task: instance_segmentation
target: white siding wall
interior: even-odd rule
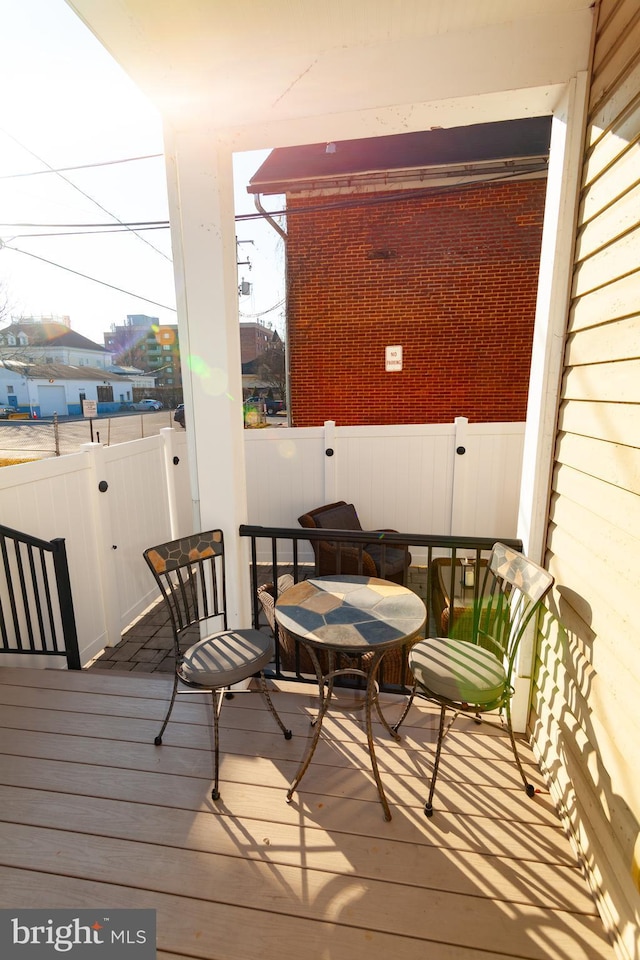
[[[552,776],[553,789],[567,816],[586,864],[606,922],[614,933],[621,956],[639,957],[640,896],[638,892],[640,847],[640,650],[637,613],[640,603],[640,170],[640,8],[637,0],[603,0],[599,13],[584,156],[584,170],[576,242],[574,278],[561,394],[548,541],[548,568],[556,576],[553,610],[563,624],[551,623],[540,647],[534,701],[534,727],[539,753]]]

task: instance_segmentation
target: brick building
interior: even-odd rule
[[[103,335],[105,347],[112,352],[118,364],[125,367],[138,369],[155,378],[155,387],[152,393],[171,407],[182,401],[182,379],[178,325],[160,324],[158,318],[140,314],[127,316],[125,325],[112,325],[111,330]],[[149,396],[149,391],[147,387],[141,392]]]
[[[525,419],[546,183],[551,118],[545,117],[371,139],[274,150],[251,180],[248,191],[260,194],[287,194],[287,253],[289,384],[291,422],[296,426],[315,425],[332,418],[342,425],[383,423],[448,422],[460,414],[474,421],[512,421]],[[402,369],[386,369],[387,348],[402,346]]]
[[[242,363],[244,364],[255,360],[273,345],[274,341],[279,342],[279,337],[273,330],[261,323],[250,321],[240,321],[240,338]]]

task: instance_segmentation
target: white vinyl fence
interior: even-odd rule
[[[408,533],[516,538],[524,433],[524,423],[495,423],[471,424],[464,418],[457,418],[453,424],[337,427],[330,421],[317,428],[248,431],[245,444],[248,492],[248,523],[269,526],[297,526],[297,517],[318,506],[342,499],[355,504],[363,529],[389,528]],[[302,559],[311,559],[310,549]]]
[[[245,431],[249,524],[298,528],[297,517],[310,509],[339,499],[355,503],[363,528],[393,528],[404,533],[516,537],[524,423],[471,424],[459,417],[453,425],[337,427],[331,421],[319,428],[279,428]],[[47,541],[62,536],[66,542],[82,664],[86,663],[105,647],[119,642],[122,631],[156,599],[157,589],[141,557],[145,547],[194,531],[185,431],[165,428],[158,435],[109,447],[85,443],[81,453],[0,468],[0,523]]]

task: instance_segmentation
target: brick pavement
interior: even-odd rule
[[[132,623],[123,634],[120,643],[115,646],[106,648],[88,667],[88,669],[125,671],[149,673],[173,673],[175,663],[171,623],[163,600],[160,597],[156,604]]]
[[[107,648],[84,669],[113,670],[142,673],[174,673],[175,664],[172,629],[168,613],[163,601],[160,597],[157,602],[129,626],[116,646]],[[410,567],[407,585],[424,598],[426,594],[426,567]],[[198,639],[197,628],[194,628],[193,643]]]

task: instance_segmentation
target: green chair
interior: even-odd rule
[[[511,722],[510,700],[513,694],[512,677],[518,648],[527,627],[534,619],[542,600],[553,584],[553,577],[545,570],[516,551],[499,542],[494,545],[485,574],[479,601],[473,610],[466,638],[440,637],[418,641],[409,652],[409,665],[415,682],[405,710],[393,729],[397,731],[404,720],[415,695],[440,705],[440,722],[429,795],[424,807],[427,818],[432,816],[434,794],[444,736],[460,713],[472,713],[481,722],[483,714],[499,710],[501,720],[504,711],[515,760],[528,796],[534,796],[534,786],[528,782],[519,756]],[[445,716],[448,709],[454,710],[454,716],[445,730]]]
[[[291,731],[286,728],[273,706],[266,684],[264,671],[274,657],[274,642],[266,633],[253,629],[228,629],[226,609],[226,590],[223,535],[221,530],[211,530],[148,548],[143,555],[159,587],[170,614],[175,646],[175,675],[170,703],[160,731],[153,742],[160,746],[181,683],[192,692],[208,693],[212,696],[214,737],[214,782],[211,799],[219,800],[219,741],[218,720],[225,693],[229,696],[229,687],[255,676],[259,677],[263,698],[286,739],[291,739]],[[222,628],[193,641],[185,640],[194,629],[200,634],[200,624],[215,620]]]

